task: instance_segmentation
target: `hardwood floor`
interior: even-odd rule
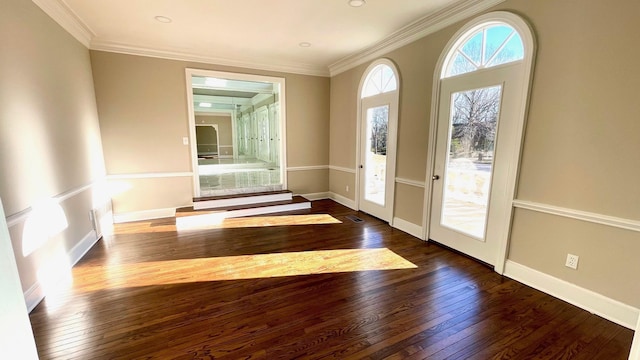
[[[176,232],[174,219],[117,225],[113,236],[98,243],[73,270],[72,288],[46,298],[30,315],[41,359],[470,359],[627,359],[633,332],[552,297],[501,276],[481,264],[433,244],[423,242],[364,214],[355,212],[329,200],[315,201],[311,209],[276,217],[230,219],[221,224],[204,229]],[[357,224],[345,216],[354,214],[365,220]]]

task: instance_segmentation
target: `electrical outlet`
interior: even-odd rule
[[[571,254],[568,254],[567,257],[565,265],[566,266],[573,269],[577,269],[579,258],[579,256]]]
[[[349,192],[349,187],[347,184],[346,188],[346,192]]]
[[[183,144],[184,145],[188,145],[189,143],[189,139],[188,137],[184,137],[182,138]]]

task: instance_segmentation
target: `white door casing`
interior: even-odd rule
[[[372,63],[365,72],[360,84],[358,94],[359,98],[357,110],[357,153],[356,160],[357,164],[356,179],[356,208],[392,224],[395,189],[396,156],[399,97],[399,79],[398,72],[394,63],[387,59],[381,59]],[[384,200],[381,204],[374,201],[367,200],[366,192],[367,152],[367,138],[371,135],[367,131],[367,116],[368,110],[388,105],[388,118],[386,148],[386,164],[384,168]],[[379,86],[379,92],[375,95],[363,96],[371,76],[381,65],[385,67],[386,74],[389,75],[389,69],[392,73],[392,79],[388,81],[381,75],[379,80],[385,83]]]
[[[439,104],[441,100],[444,74],[447,65],[451,63],[455,50],[463,43],[469,39],[468,35],[483,27],[494,24],[503,24],[509,26],[515,30],[522,40],[524,55],[514,76],[518,78],[516,86],[512,86],[516,92],[515,96],[511,96],[514,100],[512,111],[515,117],[510,120],[511,128],[510,132],[512,137],[507,145],[499,144],[502,160],[508,165],[499,167],[505,172],[499,177],[504,180],[503,186],[500,190],[504,201],[500,210],[491,210],[495,224],[490,225],[500,231],[495,231],[491,241],[495,243],[495,247],[487,254],[483,255],[484,261],[493,265],[496,272],[503,274],[508,248],[509,234],[513,212],[512,202],[515,197],[520,156],[529,98],[529,91],[533,75],[533,66],[536,48],[533,33],[529,26],[521,17],[508,12],[500,11],[482,15],[472,20],[462,27],[452,38],[442,52],[434,72],[429,137],[429,156],[427,162],[426,186],[424,202],[423,231],[423,239],[428,240],[431,236],[430,222],[434,191],[433,177],[435,172],[437,138],[440,112]],[[493,68],[485,69],[479,71],[494,71],[499,68],[509,66],[504,65]],[[504,127],[500,129],[501,135],[505,135]],[[496,84],[500,83],[504,80],[497,79]],[[466,77],[462,74],[460,78]]]

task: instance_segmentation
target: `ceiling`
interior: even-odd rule
[[[91,49],[214,63],[263,69],[328,76],[367,58],[379,48],[388,48],[389,42],[402,44],[402,39],[414,40],[457,20],[461,16],[469,16],[471,12],[477,13],[504,0],[369,0],[361,7],[351,7],[346,0],[149,0],[32,0],[42,9]],[[168,17],[172,22],[164,23],[156,20],[157,16]],[[300,47],[303,42],[309,43],[310,47]]]

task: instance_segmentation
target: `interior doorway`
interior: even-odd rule
[[[280,110],[285,108],[285,80],[281,78],[193,69],[187,69],[186,74],[192,166],[193,170],[194,198],[282,190],[286,190],[286,133],[285,112]],[[212,142],[205,143],[203,128],[214,128],[217,137],[215,148]]]

